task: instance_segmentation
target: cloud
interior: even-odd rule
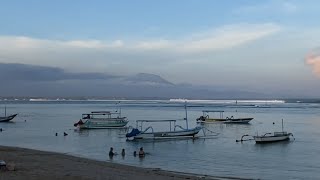
[[[227,25],[208,31],[199,33],[195,33],[187,35],[183,38],[174,40],[162,39],[144,40],[140,40],[132,42],[125,42],[122,40],[117,40],[109,42],[98,40],[75,40],[65,41],[41,39],[19,36],[0,36],[0,48],[3,49],[10,48],[15,50],[18,49],[29,49],[54,48],[56,49],[61,48],[105,49],[112,48],[139,50],[172,49],[176,51],[182,51],[186,50],[189,52],[195,52],[205,50],[224,49],[241,45],[248,42],[256,40],[277,32],[282,28],[276,24],[268,23],[263,24],[243,24]]]
[[[188,52],[198,52],[216,50],[232,48],[232,47],[239,46],[252,41],[258,40],[265,37],[278,32],[282,29],[280,26],[270,23],[264,24],[244,24],[230,25],[222,27],[211,32],[205,33],[199,37],[200,38],[195,38],[189,41],[184,42],[185,45],[182,45],[182,49]]]
[[[170,39],[157,38],[136,40],[127,40],[119,39],[112,41],[86,39],[68,40],[58,40],[42,39],[20,36],[0,36],[0,62],[7,63],[18,63],[59,67],[74,72],[105,72],[122,75],[124,72],[126,75],[141,72],[147,72],[151,73],[155,71],[163,70],[169,65],[175,62],[181,62],[190,61],[199,62],[199,56],[216,53],[217,51],[226,50],[256,41],[260,40],[281,31],[282,27],[276,24],[270,23],[262,24],[240,24],[228,25],[201,32],[184,35],[180,38]]]
[[[316,76],[320,77],[320,48],[316,49],[315,49],[307,54],[305,58],[305,63],[310,66],[312,67],[313,72]]]

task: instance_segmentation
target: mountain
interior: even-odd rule
[[[240,90],[236,88],[230,89],[205,86],[196,86],[189,84],[174,84],[158,75],[153,74],[141,73],[130,76],[116,76],[104,73],[71,73],[59,68],[42,66],[38,66],[22,64],[8,64],[0,63],[0,78],[2,85],[0,89],[0,96],[5,97],[95,97],[112,98],[143,99],[164,99],[177,98],[200,99],[238,99],[243,98],[247,99],[258,98],[268,98],[269,96],[261,93],[251,92]]]
[[[125,78],[126,83],[127,82],[136,84],[136,83],[140,84],[159,85],[174,85],[174,84],[164,79],[158,75],[145,73],[138,73],[138,74]]]

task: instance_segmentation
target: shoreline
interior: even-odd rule
[[[232,177],[211,176],[188,173],[169,171],[163,170],[159,168],[145,168],[109,162],[94,160],[61,153],[43,151],[16,147],[0,146],[0,160],[4,160],[9,165],[13,166],[15,171],[3,170],[0,171],[0,180],[5,179],[15,180],[32,179],[46,179],[50,180],[59,179],[78,180],[87,179],[85,180],[94,179],[105,179],[116,180],[120,179],[141,180],[146,180],[153,179],[151,180],[172,179],[176,180],[185,179],[195,180],[198,179],[212,179],[216,180],[231,179],[242,179],[244,178]]]

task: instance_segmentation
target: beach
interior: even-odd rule
[[[218,177],[204,176],[165,171],[160,169],[154,169],[142,168],[108,162],[98,161],[72,156],[64,154],[27,149],[23,148],[0,146],[0,160],[4,160],[8,166],[15,169],[7,170],[0,170],[0,180],[35,180],[39,179],[53,180],[57,179],[74,180],[89,180],[93,179],[114,180],[123,180],[127,179],[134,180],[155,180],[170,179],[174,180],[187,179],[193,180],[200,179],[228,179],[223,177]]]

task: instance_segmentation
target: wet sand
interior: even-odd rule
[[[133,180],[159,180],[166,179],[173,180],[188,179],[192,180],[199,179],[238,179],[236,178],[215,177],[190,174],[180,173],[155,169],[142,168],[108,162],[98,161],[57,153],[34,150],[21,148],[0,146],[0,160],[4,160],[10,168],[14,167],[14,170],[0,170],[0,180],[44,180],[42,179],[51,180],[57,179],[76,180],[89,180],[93,179],[100,180],[124,180],[128,179]]]

